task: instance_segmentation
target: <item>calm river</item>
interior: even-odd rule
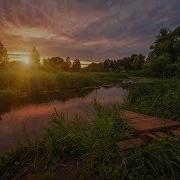
[[[91,118],[92,114],[92,105],[95,99],[102,104],[106,106],[114,104],[122,104],[127,94],[127,90],[120,87],[116,87],[106,88],[102,87],[102,88],[92,90],[84,90],[80,93],[79,89],[75,91],[63,90],[60,97],[56,96],[46,96],[45,100],[38,103],[34,103],[24,104],[21,106],[13,107],[7,112],[1,114],[0,123],[0,151],[4,151],[14,146],[27,140],[27,138],[31,138],[41,133],[48,128],[53,119],[53,115],[55,112],[55,108],[59,112],[63,113],[71,120],[74,116],[78,114],[83,117],[87,120]]]

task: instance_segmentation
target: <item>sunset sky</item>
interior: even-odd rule
[[[180,0],[0,0],[0,40],[4,43],[7,48],[11,58],[17,59],[22,56],[25,57],[34,45],[38,48],[42,57],[53,56],[59,56],[64,57],[68,56],[73,57],[77,57],[84,60],[93,60],[109,58],[117,58],[135,53],[142,53],[146,55],[149,47],[155,38],[161,28],[167,27],[172,29],[180,25]]]

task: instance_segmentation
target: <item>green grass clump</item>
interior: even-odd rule
[[[124,138],[128,136],[129,132],[127,131],[128,127],[124,121],[121,118],[117,109],[116,108],[110,109],[105,108],[100,105],[96,104],[95,107],[96,108],[94,117],[91,123],[87,125],[88,124],[83,124],[80,120],[78,115],[72,123],[68,123],[62,115],[59,122],[59,118],[55,120],[55,124],[53,128],[48,131],[48,141],[53,149],[52,150],[54,155],[56,154],[60,154],[64,157],[69,156],[74,156],[72,157],[80,156],[84,154],[96,153],[99,157],[107,152],[113,149],[112,147],[115,141],[121,138]],[[108,147],[110,150],[101,152],[103,147],[105,151]]]
[[[130,179],[134,180],[139,179],[159,179],[179,179],[180,175],[180,139],[173,139],[169,138],[159,142],[155,142],[144,146],[145,147],[138,148],[128,153],[126,153],[122,154],[122,156],[121,163],[114,166],[112,164],[110,167],[111,170],[108,176],[111,179]],[[106,168],[104,173],[108,172]]]
[[[167,118],[176,120],[180,121],[180,110],[179,112],[180,106],[180,81],[178,80],[163,80],[159,81],[155,81],[154,83],[143,83],[137,84],[133,87],[130,89],[128,97],[128,108],[132,110],[140,112],[151,115]]]

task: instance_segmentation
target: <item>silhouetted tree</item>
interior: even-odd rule
[[[105,60],[103,64],[104,64],[104,69],[107,71],[111,70],[110,69],[110,65],[111,61],[108,59],[106,60]]]
[[[129,57],[125,57],[122,59],[122,63],[125,70],[130,70],[131,68],[131,58]]]
[[[78,59],[75,59],[73,62],[73,63],[72,67],[73,71],[79,71],[81,67],[81,63],[80,62]]]
[[[104,66],[104,70],[109,71],[113,71],[130,70],[138,70],[142,69],[142,67],[145,62],[145,56],[144,56],[140,54],[135,54],[130,57],[125,57],[121,59],[115,60],[108,60],[110,59],[105,60],[103,64]]]
[[[89,71],[96,72],[100,72],[104,70],[104,66],[103,63],[93,63],[89,64],[86,68],[85,66],[84,70]]]
[[[31,57],[32,65],[40,65],[40,56],[38,51],[34,46],[31,53]]]
[[[7,64],[8,62],[8,56],[7,51],[3,44],[0,42],[0,66],[3,66]]]
[[[64,63],[64,70],[66,71],[70,71],[71,67],[72,63],[71,65],[70,57],[67,57],[65,62]]]
[[[57,57],[51,57],[53,58],[48,58],[43,60],[43,64],[47,66],[49,66],[55,68],[59,68],[61,65],[62,67],[62,65],[64,62],[63,58]]]
[[[140,54],[136,55],[138,54],[133,54],[131,57],[131,63],[130,61],[131,67],[132,69],[137,70],[141,70],[143,65],[145,62],[145,56],[144,56]]]

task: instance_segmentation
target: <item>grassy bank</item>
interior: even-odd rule
[[[17,93],[24,92],[29,92],[37,90],[47,91],[50,90],[56,90],[64,88],[80,88],[90,86],[95,86],[107,84],[112,83],[116,83],[127,77],[127,76],[122,73],[108,73],[104,72],[100,73],[90,72],[48,72],[41,70],[34,70],[30,69],[24,70],[17,71],[19,70],[6,69],[8,70],[0,70],[0,90],[9,89],[16,91]]]
[[[180,121],[180,110],[179,112],[180,106],[180,80],[178,79],[168,79],[162,80],[164,79],[159,80],[149,81],[145,81],[137,84],[129,90],[128,103],[127,108],[132,110],[135,111],[140,112],[151,115],[156,116],[172,119],[179,121]]]
[[[20,103],[22,103],[22,98],[27,97],[25,101],[27,102],[32,100],[33,101],[40,101],[42,97],[42,94],[45,94],[49,92],[56,92],[60,91],[62,96],[61,99],[66,99],[68,94],[63,92],[63,89],[78,89],[86,87],[92,87],[116,83],[120,83],[122,79],[127,77],[122,73],[106,73],[76,72],[47,72],[43,70],[37,69],[31,70],[33,69],[22,69],[18,70],[10,69],[1,69],[0,72],[0,112],[8,111],[11,106],[16,106]],[[75,92],[69,92],[69,97],[71,97]],[[44,101],[46,97],[45,96]]]
[[[177,178],[179,177],[180,163],[180,139],[173,140],[169,139],[142,147],[125,153],[119,152],[116,142],[133,135],[133,131],[126,124],[119,114],[119,110],[117,107],[105,108],[95,103],[95,113],[91,123],[87,124],[83,124],[80,117],[75,117],[75,121],[70,123],[63,115],[56,115],[53,126],[48,130],[47,134],[37,141],[35,142],[31,142],[27,145],[20,148],[12,152],[2,155],[0,159],[0,175],[1,179],[20,178],[26,178],[26,177],[39,179],[52,178],[57,179],[60,177],[73,178],[90,179],[94,178],[103,179],[150,179]]]

